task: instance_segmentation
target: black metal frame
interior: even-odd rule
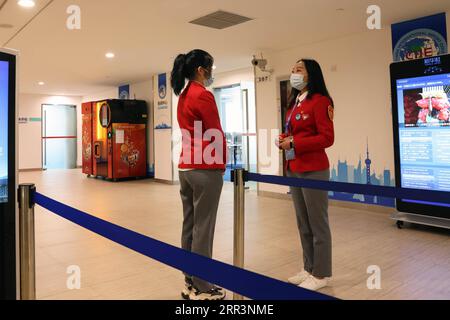
[[[8,122],[8,202],[0,204],[0,299],[14,300],[17,298],[16,293],[16,234],[16,161],[15,155],[16,153],[16,62],[16,56],[11,54],[0,52],[0,61],[5,61],[9,62],[9,83]]]
[[[441,62],[439,66],[426,66],[425,63],[425,59],[413,60],[414,61],[392,63],[390,66],[391,84],[392,107],[392,111],[394,146],[396,187],[401,187],[400,153],[399,134],[399,126],[397,86],[396,80],[416,77],[437,75],[450,73],[450,55],[444,55],[440,57]],[[423,204],[408,202],[401,199],[396,199],[396,206],[398,211],[402,212],[442,218],[450,219],[450,208],[448,207],[427,204]]]

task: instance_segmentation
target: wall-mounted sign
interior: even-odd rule
[[[165,99],[165,98],[167,94],[167,78],[166,73],[164,73],[158,75],[158,94],[160,99]]]
[[[393,54],[395,62],[402,61],[408,61],[417,59],[433,57],[434,56],[446,54],[448,51],[447,40],[446,17],[445,13],[435,15],[399,23],[392,25]]]
[[[129,99],[130,97],[130,86],[128,85],[122,85],[124,86],[120,86],[118,90],[119,90],[119,99]]]
[[[163,110],[168,108],[168,104],[167,101],[159,101],[157,105],[158,110]]]
[[[172,117],[170,104],[171,105],[170,97],[171,96],[167,97],[167,74],[163,73],[158,75],[157,83],[158,85],[158,93],[155,97],[155,102],[156,108],[154,109],[155,121],[154,129],[158,130],[165,129],[172,129],[171,121]]]

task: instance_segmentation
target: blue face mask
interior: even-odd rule
[[[307,82],[304,81],[304,76],[301,74],[292,73],[290,77],[290,82],[292,87],[300,91],[304,89],[307,85]]]

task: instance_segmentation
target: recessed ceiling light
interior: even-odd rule
[[[18,3],[18,5],[23,7],[30,8],[35,6],[35,1],[33,0],[19,0]]]
[[[212,69],[215,70],[216,70],[217,66],[215,65],[213,65]]]
[[[115,54],[111,52],[109,52],[105,54],[106,58],[107,58],[111,59],[115,57]]]
[[[37,83],[39,84],[38,85],[42,86],[46,84],[45,83],[41,81]]]

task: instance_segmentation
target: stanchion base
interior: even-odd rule
[[[450,220],[442,218],[436,217],[426,216],[408,213],[396,212],[391,215],[391,219],[396,220],[399,227],[402,225],[401,222],[406,222],[410,223],[430,226],[448,229],[450,229]]]

